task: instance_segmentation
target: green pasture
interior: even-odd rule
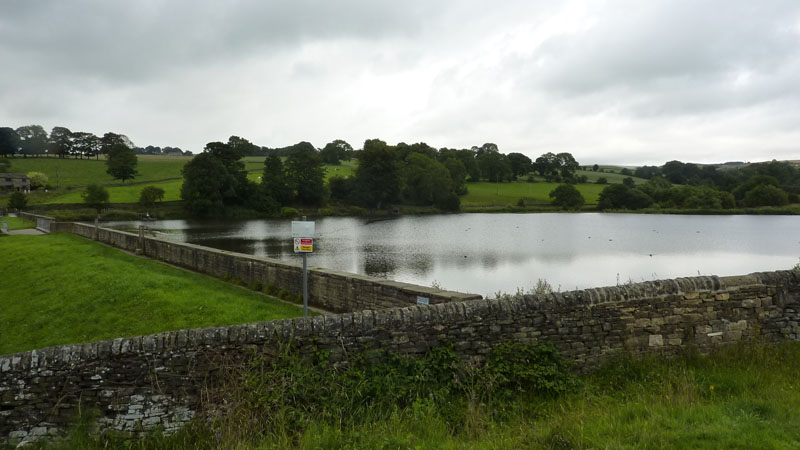
[[[132,255],[73,235],[59,233],[36,236],[7,236],[2,238],[0,268],[0,355],[48,346],[86,342],[190,328],[262,321],[300,316],[303,312],[300,308],[280,302],[274,298],[205,276]]]
[[[111,203],[138,203],[141,190],[147,186],[155,186],[164,189],[165,193],[163,201],[175,201],[180,200],[180,189],[182,185],[182,179],[175,180],[122,186],[107,186],[109,197]],[[47,197],[46,201],[39,203],[56,203],[60,204],[81,203],[83,202],[82,194],[85,189],[75,189],[65,193]]]
[[[548,194],[557,187],[559,183],[537,182],[531,183],[519,181],[514,182],[498,183],[484,182],[468,183],[468,193],[460,198],[462,206],[515,205],[522,198],[526,204],[548,204],[552,201]],[[576,188],[581,192],[587,204],[595,204],[600,193],[605,186],[592,184],[576,184]]]
[[[106,161],[103,156],[98,160],[94,159],[52,158],[18,158],[11,158],[11,171],[16,173],[41,172],[48,176],[50,185],[55,188],[83,187],[93,183],[102,185],[121,184],[119,180],[115,179],[106,173]],[[150,155],[138,155],[138,163],[137,167],[138,175],[127,183],[139,183],[154,180],[163,180],[181,178],[181,169],[192,157],[177,157]]]
[[[582,175],[586,176],[589,183],[595,183],[599,178],[604,177],[608,182],[608,184],[621,184],[627,176],[616,173],[595,172],[590,170],[589,171],[581,170],[576,171],[576,176],[580,176]],[[648,180],[642,178],[630,176],[636,184],[642,184],[647,182]]]

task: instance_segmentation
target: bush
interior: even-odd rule
[[[30,180],[31,185],[31,189],[34,190],[41,188],[45,188],[48,184],[49,180],[46,174],[39,172],[27,172],[27,176]]]
[[[281,216],[285,218],[295,218],[300,216],[300,212],[298,209],[290,207],[283,207],[281,210]]]
[[[9,199],[8,203],[8,207],[14,209],[21,210],[25,208],[27,204],[27,197],[21,192],[17,191],[12,193]]]
[[[606,177],[599,177],[596,181],[595,183],[598,184],[603,185],[608,184],[608,181]]]
[[[569,372],[567,364],[562,359],[553,345],[549,343],[536,343],[528,345],[518,342],[510,341],[493,348],[487,357],[486,370],[490,377],[496,381],[500,396],[509,397],[517,393],[531,393],[550,396],[562,394],[573,388],[577,383],[576,378]]]

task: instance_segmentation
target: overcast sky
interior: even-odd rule
[[[380,138],[390,143],[423,141],[435,147],[465,148],[495,142],[503,153],[520,152],[534,158],[544,152],[571,152],[580,163],[660,164],[673,159],[705,163],[738,160],[800,159],[800,0],[727,0],[535,1],[408,0],[162,1],[0,0],[0,126],[42,125],[49,131],[54,125],[99,134],[110,131],[126,134],[138,145],[176,146],[197,152],[208,142],[237,135],[272,148],[307,140],[320,148],[333,139],[344,139],[358,149],[367,138]]]

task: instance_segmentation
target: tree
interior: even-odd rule
[[[288,181],[283,166],[282,162],[279,156],[272,154],[265,159],[260,188],[263,194],[270,197],[282,206],[288,205],[292,200],[293,195],[291,190],[288,185]]]
[[[481,172],[481,177],[489,181],[497,182],[509,180],[512,176],[511,167],[506,157],[498,152],[485,151],[476,158]]]
[[[598,184],[608,184],[608,181],[606,177],[599,177],[596,181],[595,183]]]
[[[353,150],[349,143],[343,140],[334,140],[326,145],[320,152],[320,156],[325,164],[339,165],[341,160],[345,160]]]
[[[324,184],[325,170],[322,165],[322,161],[317,151],[311,147],[297,150],[289,156],[286,162],[286,177],[288,185],[294,193],[295,199],[302,204],[307,205],[321,205],[325,196]]]
[[[20,127],[16,131],[20,140],[21,153],[25,158],[28,155],[35,155],[44,154],[47,148],[48,135],[41,125],[29,125]]]
[[[34,190],[39,188],[43,188],[47,186],[49,180],[46,174],[41,172],[37,172],[33,171],[34,172],[28,172],[26,176],[30,179],[31,189]]]
[[[592,167],[592,171],[597,172],[599,170],[599,166],[598,164],[594,164]]]
[[[552,199],[551,203],[564,209],[579,209],[584,205],[585,200],[581,193],[574,185],[568,184],[561,184],[549,193],[549,197]]]
[[[605,188],[600,194],[598,200],[598,207],[603,210],[610,209],[640,209],[651,205],[653,201],[646,193],[637,188],[632,188],[622,184],[612,184]]]
[[[0,155],[5,156],[14,155],[19,151],[20,145],[20,140],[15,130],[9,127],[0,127]]]
[[[782,206],[788,204],[788,194],[776,186],[765,184],[761,184],[747,191],[742,201],[743,205],[748,207],[771,206]]]
[[[408,156],[403,172],[404,188],[403,193],[405,200],[417,205],[434,205],[443,209],[459,209],[454,206],[453,197],[457,198],[449,172],[445,166],[434,159],[421,153],[413,153]],[[457,200],[456,205],[461,203]]]
[[[359,163],[355,171],[355,176],[357,187],[357,193],[360,203],[367,207],[379,209],[399,200],[401,188],[401,182],[399,164],[396,150],[379,139],[365,140],[363,148],[358,157]]]
[[[530,158],[523,154],[519,153],[510,153],[506,156],[511,168],[512,177],[516,178],[522,175],[526,174],[532,170],[532,162]]]
[[[123,183],[128,179],[133,179],[138,172],[135,170],[138,163],[138,159],[133,149],[121,144],[116,144],[109,149],[108,158],[106,162],[107,166],[107,173],[116,179],[120,179]]]
[[[54,127],[51,131],[48,143],[48,148],[50,153],[57,154],[60,158],[64,158],[72,152],[73,138],[73,134],[68,128],[62,127]]]
[[[236,136],[230,136],[228,142],[228,146],[232,148],[242,156],[247,156],[256,155],[261,149],[246,139]]]
[[[184,166],[182,170],[184,181],[181,187],[181,197],[190,213],[195,215],[206,216],[217,214],[224,209],[226,200],[230,201],[231,198],[236,196],[236,180],[221,161],[208,152],[203,152],[195,157]]]
[[[155,207],[156,202],[160,202],[164,198],[165,192],[162,188],[155,186],[145,186],[140,192],[139,202],[145,209],[150,209]]]
[[[537,172],[547,180],[551,180],[559,177],[559,170],[560,164],[557,155],[551,152],[544,153],[536,159],[533,164],[533,170]]]
[[[457,195],[463,195],[467,193],[467,188],[466,181],[467,171],[462,161],[452,157],[445,160],[444,164],[450,174],[453,184],[453,189]]]
[[[101,147],[101,139],[92,133],[86,132],[75,132],[73,135],[73,142],[72,151],[75,156],[80,156],[81,160],[85,156],[90,157],[99,155]]]
[[[103,209],[108,206],[109,200],[109,193],[105,188],[96,184],[90,184],[81,195],[85,204],[88,206],[96,209],[99,215]]]
[[[570,153],[563,152],[556,155],[558,163],[558,168],[561,178],[565,180],[571,180],[574,176],[575,172],[579,169],[580,165],[579,164]]]
[[[351,177],[331,176],[328,181],[328,188],[330,192],[330,197],[332,201],[339,203],[352,203],[356,188],[355,179]]]
[[[133,143],[126,135],[113,133],[114,132],[106,132],[99,141],[99,154],[108,155],[111,149],[114,145],[123,145],[132,149],[135,147]],[[162,149],[158,148],[158,153],[152,153],[155,154],[160,154]],[[149,146],[147,147],[154,150],[155,148]]]
[[[27,204],[27,198],[25,194],[19,191],[14,191],[10,196],[8,202],[8,207],[19,211],[25,208]]]
[[[632,177],[627,177],[622,180],[622,184],[631,188],[635,186],[635,182]]]

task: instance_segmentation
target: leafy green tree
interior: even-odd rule
[[[355,177],[357,188],[357,194],[359,198],[359,203],[367,207],[380,209],[399,200],[401,191],[401,179],[398,156],[396,150],[379,139],[366,140],[362,150],[358,156],[359,163],[355,171]]]
[[[129,148],[134,148],[133,142],[125,135],[111,132],[107,132],[99,140],[99,154],[108,155],[112,147],[116,145],[123,145]],[[160,147],[157,154],[161,153]],[[152,148],[150,145],[148,148]]]
[[[507,155],[507,159],[510,165],[513,179],[523,175],[524,175],[531,171],[533,163],[530,158],[523,154],[519,153],[510,153]]]
[[[350,144],[343,140],[334,140],[326,145],[320,152],[320,156],[325,164],[336,165],[341,164],[341,161],[347,159],[349,154],[353,153],[353,149]]]
[[[355,196],[356,188],[355,178],[349,177],[334,176],[328,179],[328,188],[330,192],[330,197],[333,202],[344,204],[352,203]]]
[[[9,127],[0,127],[0,156],[7,156],[16,154],[19,150],[20,146],[20,140],[15,130]]]
[[[81,195],[85,204],[90,207],[95,208],[98,214],[100,214],[102,210],[108,206],[109,202],[109,193],[105,188],[96,184],[90,184]]]
[[[124,184],[125,180],[133,179],[137,173],[136,167],[138,163],[138,159],[133,149],[121,144],[116,144],[109,149],[108,158],[106,162],[107,166],[107,173],[116,179],[120,179]]]
[[[67,156],[72,152],[73,140],[73,133],[68,128],[62,127],[54,127],[51,131],[48,141],[48,148],[50,153],[57,154],[61,159]]]
[[[608,184],[608,181],[606,177],[599,177],[596,181],[595,183],[598,184]]]
[[[266,158],[264,164],[264,169],[262,173],[262,179],[260,187],[263,194],[268,196],[275,200],[279,205],[284,206],[290,204],[293,198],[293,194],[288,182],[283,166],[282,162],[279,156],[273,154]]]
[[[286,162],[286,178],[289,186],[294,193],[295,199],[300,203],[306,205],[321,205],[325,197],[324,181],[325,175],[325,170],[318,152],[313,147],[310,149],[298,149],[289,156]]]
[[[622,180],[622,184],[631,188],[635,186],[635,181],[630,177],[626,177]]]
[[[539,173],[539,175],[543,177],[547,180],[552,180],[560,177],[559,173],[560,163],[557,155],[551,152],[547,152],[537,157],[533,164],[533,170]]]
[[[21,150],[20,151],[24,158],[30,155],[37,155],[44,154],[47,148],[48,135],[41,125],[29,125],[17,128],[16,132],[19,137]]]
[[[156,203],[162,201],[164,197],[165,193],[164,189],[156,186],[145,186],[140,192],[139,202],[143,207],[147,209],[151,209],[155,207]]]
[[[445,160],[444,164],[450,174],[452,180],[454,192],[458,195],[463,195],[467,193],[467,185],[466,183],[467,171],[464,165],[460,160],[451,157]]]
[[[229,173],[228,169],[222,161],[209,152],[203,152],[196,156],[183,167],[182,172],[184,180],[181,189],[181,197],[188,211],[194,215],[203,216],[217,215],[224,209],[226,202],[230,202],[236,199],[236,189],[237,181],[235,177]]]
[[[556,157],[558,162],[558,166],[559,174],[563,180],[567,181],[573,179],[576,171],[580,168],[579,164],[570,153],[564,152],[556,154]]]
[[[498,152],[488,151],[481,153],[477,158],[478,166],[479,166],[482,178],[492,182],[498,182],[510,180],[512,175],[511,167],[506,157]]]
[[[445,166],[434,159],[422,153],[411,153],[406,160],[406,165],[402,171],[404,184],[403,196],[406,200],[417,205],[433,205],[445,209],[453,209],[453,197],[457,198],[449,172]]]
[[[20,211],[26,207],[27,203],[27,196],[23,193],[19,191],[14,191],[10,196],[8,202],[8,207]]]
[[[255,155],[260,152],[260,148],[246,139],[236,136],[230,136],[227,145],[235,151],[239,153],[242,157],[247,156]]]
[[[551,203],[564,209],[579,209],[585,204],[585,199],[577,188],[571,184],[561,184],[549,193],[549,197],[552,199]]]
[[[98,157],[101,147],[101,140],[95,134],[88,132],[75,132],[73,135],[73,140],[72,151],[75,156],[79,156],[82,160],[84,156],[91,157],[93,156]]]
[[[597,172],[599,170],[599,166],[598,164],[594,164],[592,167],[592,171]]]
[[[34,171],[30,172],[25,175],[30,179],[31,189],[34,190],[39,188],[43,188],[47,186],[49,180],[46,174],[39,172]]]
[[[653,201],[646,193],[637,188],[632,188],[622,184],[612,184],[605,188],[599,195],[598,207],[603,210],[610,209],[640,209],[651,205]]]
[[[454,158],[461,162],[466,170],[468,181],[477,182],[480,178],[480,170],[476,159],[476,155],[473,150],[465,149],[460,150],[450,149],[441,149],[438,156],[440,162],[445,161],[450,158]]]
[[[788,204],[789,202],[787,193],[775,186],[766,184],[761,184],[746,192],[742,204],[748,207],[771,206],[782,206]]]

